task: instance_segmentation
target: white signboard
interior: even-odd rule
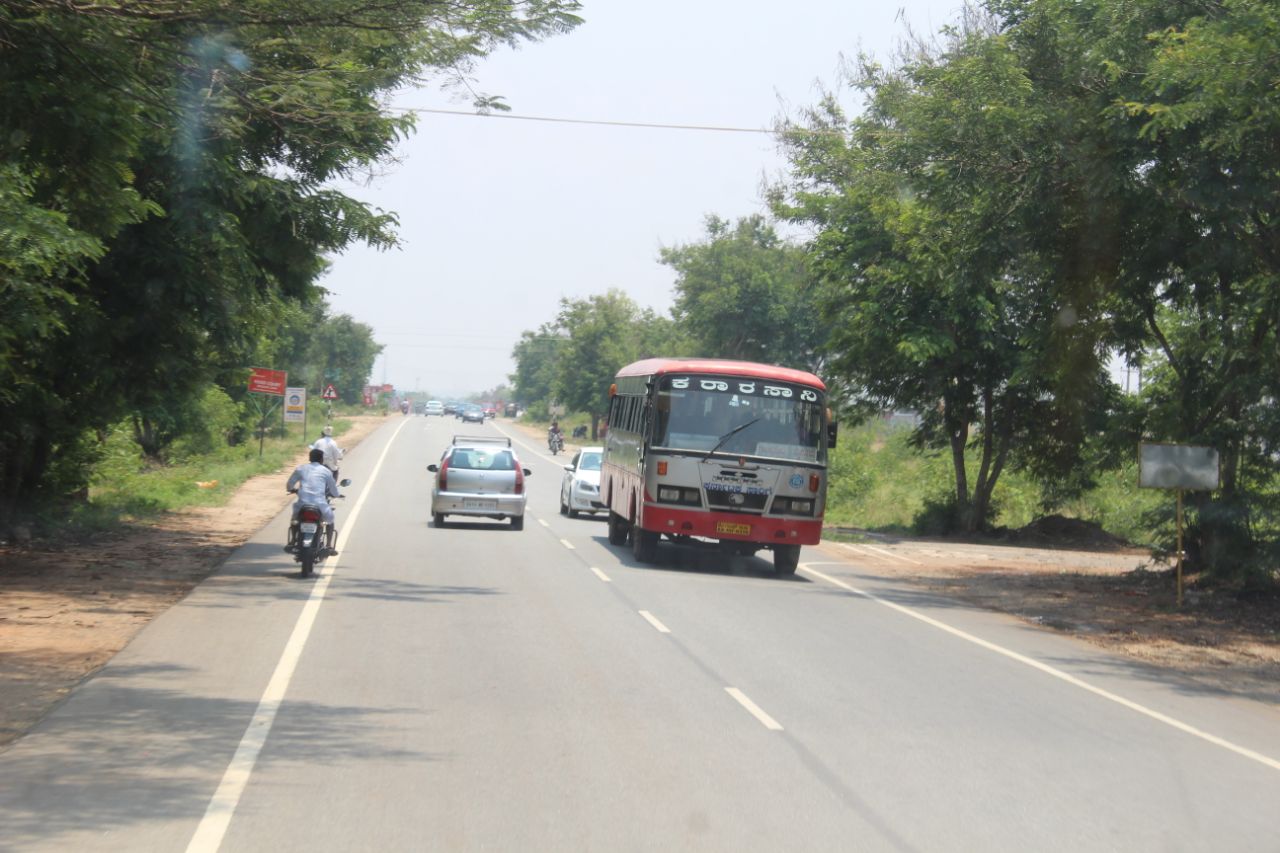
[[[306,387],[288,387],[285,392],[284,401],[284,422],[304,422],[306,409]]]
[[[1140,457],[1140,487],[1153,488],[1213,491],[1219,488],[1219,455],[1216,449],[1209,447],[1185,445],[1144,443],[1139,445]]]

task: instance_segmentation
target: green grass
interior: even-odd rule
[[[268,436],[263,443],[261,458],[257,440],[164,465],[150,464],[141,456],[127,429],[119,428],[111,432],[105,445],[103,458],[96,467],[90,488],[88,503],[76,509],[66,523],[75,528],[102,529],[123,521],[141,520],[186,507],[224,505],[241,484],[257,474],[276,472],[291,464],[312,440],[319,436],[320,426],[317,421],[304,441],[299,425],[291,425],[286,436]],[[334,419],[334,434],[337,439],[352,426],[348,420]]]
[[[908,445],[909,430],[874,422],[842,430],[837,448],[831,455],[826,523],[883,532],[912,533],[930,501],[943,502],[954,492],[954,477],[948,454],[919,452]],[[1158,491],[1137,488],[1137,470],[1131,466],[1099,476],[1097,487],[1052,512],[1098,523],[1107,531],[1139,544],[1150,544],[1158,539],[1150,518],[1169,498]],[[1045,514],[1040,486],[1030,475],[1005,469],[998,481],[993,496],[995,527],[1020,528]],[[976,474],[979,459],[971,451],[966,462],[971,479]]]

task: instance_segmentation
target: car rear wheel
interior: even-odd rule
[[[611,545],[620,546],[627,544],[628,525],[622,517],[613,511],[609,511],[608,520],[608,540]]]
[[[433,516],[434,525],[438,528],[441,528],[445,526],[444,517],[445,519],[444,513],[434,513]]]
[[[561,515],[566,515],[570,514],[568,505],[566,502],[563,491],[560,498],[559,511]]]
[[[514,516],[510,518],[511,525],[511,529],[518,531],[523,529],[524,521],[523,516]]]

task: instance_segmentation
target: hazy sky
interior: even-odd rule
[[[707,213],[730,219],[766,210],[760,195],[762,178],[780,175],[785,165],[770,134],[602,126],[422,113],[416,134],[399,148],[399,161],[372,183],[343,189],[399,217],[402,248],[384,253],[357,246],[337,258],[324,282],[333,308],[371,326],[384,349],[371,380],[445,397],[480,391],[505,382],[513,367],[509,352],[521,333],[555,317],[560,297],[580,298],[616,287],[665,314],[672,301],[673,272],[657,260],[660,248],[702,240]],[[887,4],[834,0],[732,0],[585,0],[582,25],[568,35],[496,54],[481,63],[475,73],[477,90],[503,96],[516,116],[767,129],[779,115],[814,103],[819,81],[834,85],[841,54],[852,57],[861,50],[888,61],[909,23],[917,32],[930,33],[954,20],[961,0],[916,0]],[[469,102],[433,87],[402,93],[395,107],[469,110]]]

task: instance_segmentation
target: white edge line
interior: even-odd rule
[[[806,565],[801,565],[803,571],[826,582],[998,654],[1039,671],[1187,734],[1261,764],[1274,770],[1280,771],[1280,761],[1222,738],[1098,687],[1044,663],[968,633],[921,613],[878,597],[816,570]]]
[[[872,545],[862,544],[866,549],[893,559],[901,560],[916,565],[923,565],[920,561],[895,554],[885,549],[878,548]]]
[[[670,634],[670,630],[659,620],[648,611],[644,610],[638,610],[639,614],[655,628],[659,633]]]
[[[338,566],[339,557],[333,557],[326,572],[320,574],[299,616],[273,673],[244,734],[209,804],[186,849],[190,853],[212,853],[219,849],[279,710],[332,578]],[[341,552],[396,436],[410,421],[405,419],[388,441],[366,484],[338,535],[335,546]]]
[[[590,569],[600,580],[607,583],[612,581],[603,571],[596,567],[592,566]]]
[[[570,550],[576,550],[575,546],[567,539],[562,538],[559,540],[563,546]]]
[[[734,687],[725,687],[726,692],[768,729],[774,731],[782,731],[783,727],[775,720],[760,708],[740,690]]]

